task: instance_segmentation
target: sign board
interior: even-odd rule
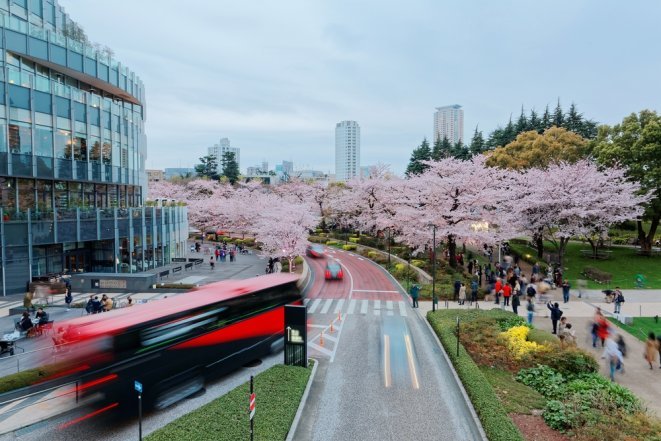
[[[100,279],[99,282],[99,288],[102,289],[126,289],[127,287],[127,282],[126,280],[118,279]]]
[[[307,307],[300,305],[285,305],[285,333],[284,338],[285,342],[284,355],[284,364],[298,366],[307,367]]]
[[[142,394],[143,390],[143,384],[136,380],[134,382],[134,389],[140,394]]]
[[[251,421],[254,417],[255,413],[255,393],[252,393],[250,396],[249,405],[250,417]]]

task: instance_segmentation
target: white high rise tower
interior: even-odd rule
[[[208,147],[208,154],[216,157],[218,173],[222,173],[222,157],[225,152],[233,152],[237,163],[240,167],[240,148],[232,147],[230,145],[230,140],[227,138],[221,138],[218,144]]]
[[[359,176],[360,164],[360,127],[356,121],[342,121],[336,124],[335,135],[335,177],[337,181],[346,181]]]
[[[434,142],[439,139],[447,138],[453,145],[461,141],[463,143],[464,138],[463,134],[464,128],[464,112],[461,105],[456,104],[447,106],[437,107],[434,116]]]

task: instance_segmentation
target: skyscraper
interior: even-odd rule
[[[230,145],[230,140],[227,138],[221,138],[218,144],[214,144],[214,145],[208,148],[208,154],[216,157],[217,164],[218,164],[217,168],[218,174],[222,173],[222,158],[224,153],[229,152],[233,152],[237,163],[240,168],[240,148],[232,147]]]
[[[434,116],[434,134],[433,139],[435,140],[446,138],[453,144],[464,141],[463,132],[464,112],[461,106],[457,104],[449,105],[450,106],[437,107]]]
[[[360,127],[356,121],[342,121],[336,124],[335,135],[335,172],[337,181],[346,181],[359,176],[360,158]]]

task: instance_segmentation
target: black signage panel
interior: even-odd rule
[[[307,367],[307,309],[305,306],[293,305],[285,305],[285,334],[284,361],[285,365],[290,365]]]

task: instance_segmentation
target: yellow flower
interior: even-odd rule
[[[547,350],[546,347],[535,342],[526,341],[529,333],[529,328],[525,326],[515,326],[500,334],[505,337],[506,345],[515,359],[520,359],[529,354],[527,353]]]

